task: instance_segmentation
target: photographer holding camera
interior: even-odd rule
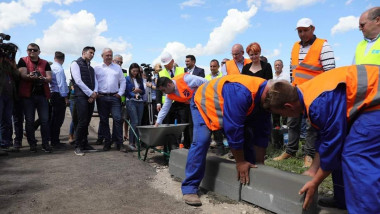
[[[7,151],[12,144],[12,118],[13,102],[17,96],[15,83],[18,81],[19,77],[15,61],[15,55],[17,51],[17,46],[11,43],[2,43],[2,39],[3,35],[0,35],[1,39],[0,44],[0,124],[1,128],[0,139],[0,147],[1,145],[0,156],[8,155],[3,149]],[[9,40],[9,38],[6,39]]]
[[[34,121],[35,117],[35,112],[37,109],[38,116],[41,122],[42,150],[46,152],[51,152],[52,150],[49,144],[49,108],[48,99],[50,99],[50,91],[49,84],[51,81],[52,76],[51,72],[51,68],[49,64],[46,60],[39,58],[40,50],[39,46],[34,43],[30,43],[27,48],[28,57],[21,57],[18,63],[18,68],[21,75],[21,79],[19,89],[19,96],[23,99],[25,119],[25,126],[28,143],[29,143],[31,152],[37,152],[37,146],[36,148],[37,141],[35,137]]]

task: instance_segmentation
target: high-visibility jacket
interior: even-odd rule
[[[159,76],[162,77],[168,77],[166,78],[172,79],[170,75],[169,70],[168,72],[165,68],[159,72]],[[175,76],[179,75],[184,73],[184,68],[180,67],[174,67],[175,70],[174,75]],[[162,96],[162,105],[165,101],[165,96]]]
[[[28,74],[34,71],[38,70],[42,76],[46,77],[46,73],[45,69],[46,67],[47,61],[42,59],[39,59],[37,65],[34,64],[31,60],[29,56],[22,58],[26,64],[27,72]],[[19,86],[19,96],[22,98],[29,98],[32,94],[32,89],[34,82],[29,80],[21,79]],[[50,90],[48,82],[44,82],[43,85],[44,93],[45,97],[49,99],[50,97]]]
[[[205,78],[206,80],[211,81],[212,79],[212,74],[211,73],[205,76]],[[222,72],[219,71],[217,77],[214,78],[217,78],[222,77]]]
[[[234,60],[229,60],[227,61],[226,62],[226,69],[227,75],[236,74],[240,74],[239,68],[237,66]],[[248,64],[252,62],[250,59],[244,59],[244,65]]]
[[[299,42],[296,42],[293,46],[291,57],[291,69],[293,70],[292,74],[293,80],[292,85],[299,85],[309,80],[322,73],[323,73],[323,68],[319,60],[323,45],[326,40],[317,38],[316,39],[311,46],[303,61],[299,63],[299,54],[301,46]]]
[[[251,92],[253,101],[254,99],[260,86],[265,80],[261,78],[244,75],[228,75],[220,78],[214,79],[200,86],[197,91],[194,97],[194,101],[201,115],[209,129],[213,131],[223,128],[223,112],[224,98],[222,97],[222,93],[223,85],[227,82],[234,82],[239,83],[243,85]],[[251,113],[255,106],[254,101],[249,108],[247,115]]]
[[[324,92],[334,90],[340,84],[346,84],[347,114],[347,120],[350,124],[361,112],[380,109],[380,97],[379,70],[380,66],[370,65],[351,65],[330,70],[297,87],[302,92],[307,114],[309,115],[309,109],[314,100]],[[329,108],[326,106],[321,106],[321,108]]]
[[[126,96],[123,94],[121,97],[121,102],[124,103],[125,103],[126,99]],[[127,72],[123,72],[124,77],[127,77],[128,75],[128,73]],[[123,70],[124,70],[124,69],[123,68]]]
[[[172,100],[184,103],[189,103],[191,98],[192,98],[194,92],[195,91],[191,89],[184,80],[185,75],[191,75],[187,73],[183,73],[172,78],[172,80],[175,80],[176,82],[176,86],[179,93],[179,97],[176,93],[167,94],[168,98],[169,98]]]
[[[357,46],[355,54],[355,64],[367,64],[380,65],[380,39],[378,38],[370,49],[370,51],[369,49],[366,55],[365,53],[368,42],[365,40],[361,41]]]

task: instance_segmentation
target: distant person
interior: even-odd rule
[[[287,72],[283,72],[283,61],[281,59],[277,59],[274,63],[275,73],[274,72],[273,79],[276,80],[284,80],[290,82],[289,76],[285,73]]]
[[[12,43],[1,43],[0,46],[1,50],[0,59],[0,126],[0,156],[6,156],[8,150],[12,145],[12,115],[14,100],[18,97],[16,93],[16,81],[18,81],[20,77],[16,66],[15,57],[18,47]],[[4,54],[3,50],[9,50],[8,54]],[[18,149],[20,147],[14,147],[14,148]]]
[[[64,144],[61,143],[59,138],[60,134],[60,131],[64,121],[66,112],[66,107],[69,104],[68,95],[69,92],[63,67],[62,66],[65,60],[65,54],[59,51],[55,52],[54,62],[51,66],[52,72],[52,80],[50,84],[51,97],[50,102],[52,110],[51,111],[50,128],[51,126],[50,135],[51,145],[54,149],[58,149],[65,148]]]
[[[261,48],[259,44],[255,42],[250,44],[249,44],[246,49],[246,53],[250,56],[249,57],[252,62],[251,62],[247,64],[243,67],[242,74],[253,76],[260,77],[267,80],[272,79],[273,77],[272,69],[270,64],[264,61],[261,61],[260,58],[261,52]]]
[[[185,71],[186,72],[193,75],[199,76],[204,78],[205,76],[205,72],[203,68],[200,68],[195,65],[196,61],[196,59],[194,55],[187,55],[186,58],[185,62],[186,66]]]
[[[206,75],[205,79],[209,81],[216,78],[221,77],[222,77],[222,72],[219,71],[220,66],[219,65],[219,61],[215,59],[214,59],[210,61],[210,74]]]
[[[244,56],[244,49],[242,45],[240,44],[237,44],[233,45],[231,52],[233,59],[231,60],[226,61],[226,64],[221,66],[223,67],[221,68],[223,76],[228,75],[235,74],[239,74],[242,72],[243,66],[244,66],[252,61],[249,59],[245,59]]]
[[[19,87],[19,96],[23,99],[25,119],[25,126],[28,143],[29,143],[31,152],[37,152],[37,142],[35,135],[34,122],[36,109],[41,123],[42,150],[46,152],[52,152],[52,149],[49,144],[49,107],[48,100],[50,97],[50,91],[49,84],[51,81],[52,76],[51,71],[51,67],[47,61],[39,57],[40,49],[38,45],[34,43],[30,43],[27,48],[28,56],[20,58],[18,65],[19,71],[21,75],[21,79]]]
[[[93,68],[90,63],[94,56],[95,51],[94,47],[87,46],[83,48],[82,57],[80,57],[72,63],[70,68],[72,76],[74,81],[75,99],[76,111],[78,120],[78,124],[75,133],[75,154],[81,156],[85,155],[84,151],[96,151],[91,145],[90,147],[87,137],[88,133],[88,129],[92,116],[94,108],[94,103],[97,97],[98,93],[98,82]]]
[[[373,64],[380,65],[380,42],[379,38],[380,30],[380,7],[374,7],[367,10],[360,16],[359,23],[359,29],[362,31],[364,38],[357,46],[353,64]]]

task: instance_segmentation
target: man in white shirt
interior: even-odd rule
[[[279,59],[274,62],[275,74],[273,75],[273,79],[276,80],[285,80],[289,82],[290,82],[290,80],[289,75],[285,74],[285,72],[283,72],[283,61],[280,59]]]
[[[124,93],[126,85],[126,81],[124,75],[120,66],[112,62],[113,56],[113,51],[109,48],[105,48],[102,53],[103,63],[99,65],[94,68],[95,72],[96,78],[99,84],[98,89],[97,106],[100,119],[100,124],[98,125],[102,127],[102,134],[104,135],[105,139],[103,150],[106,151],[110,150],[112,144],[109,123],[109,116],[111,112],[114,126],[113,130],[115,138],[116,149],[121,151],[126,152],[126,151],[123,145],[122,117],[121,114],[121,97]]]

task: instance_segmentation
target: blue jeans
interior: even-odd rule
[[[190,147],[188,154],[185,172],[186,177],[182,184],[181,190],[183,194],[196,194],[199,186],[204,176],[206,161],[207,152],[210,145],[211,139],[211,132],[205,123],[193,100],[195,98],[191,98],[190,106],[193,122],[193,141]]]
[[[130,145],[135,145],[136,141],[137,141],[136,137],[133,132],[133,129],[138,138],[139,134],[138,131],[136,127],[137,126],[141,125],[142,118],[143,114],[144,107],[144,103],[140,101],[128,100],[126,102],[128,113],[129,117],[130,115],[130,120],[131,126],[129,132],[129,141]]]
[[[21,100],[16,100],[14,101],[13,110],[13,120],[15,137],[14,140],[14,147],[20,147],[22,146],[22,142],[24,129],[24,116],[23,101]]]
[[[0,95],[0,145],[4,147],[8,147],[12,145],[12,119],[13,101],[12,97],[5,95]]]
[[[99,95],[96,102],[97,102],[98,111],[100,119],[99,130],[104,138],[105,139],[105,143],[110,144],[114,140],[116,144],[122,144],[123,142],[122,118],[121,111],[121,100],[118,98],[114,96],[105,96]],[[113,127],[112,140],[111,137],[110,129],[109,124],[109,114],[111,113],[113,121]]]
[[[88,97],[86,96],[78,96],[75,98],[75,102],[78,122],[75,133],[75,137],[76,147],[83,149],[83,148],[87,142],[88,128],[90,123],[94,108],[94,102],[90,103],[88,101]]]
[[[42,145],[48,145],[49,137],[49,106],[47,98],[43,95],[34,95],[29,98],[23,98],[24,111],[25,117],[25,126],[27,137],[27,138],[29,145],[36,145],[37,139],[36,141],[35,134],[34,122],[35,118],[35,111],[37,110],[39,121],[40,119],[41,125],[41,129]]]
[[[75,99],[71,99],[70,102],[70,107],[69,105],[71,115],[73,118],[73,110],[75,102]],[[72,118],[70,125],[69,134],[72,135],[73,135],[75,130],[74,129],[74,123]]]

